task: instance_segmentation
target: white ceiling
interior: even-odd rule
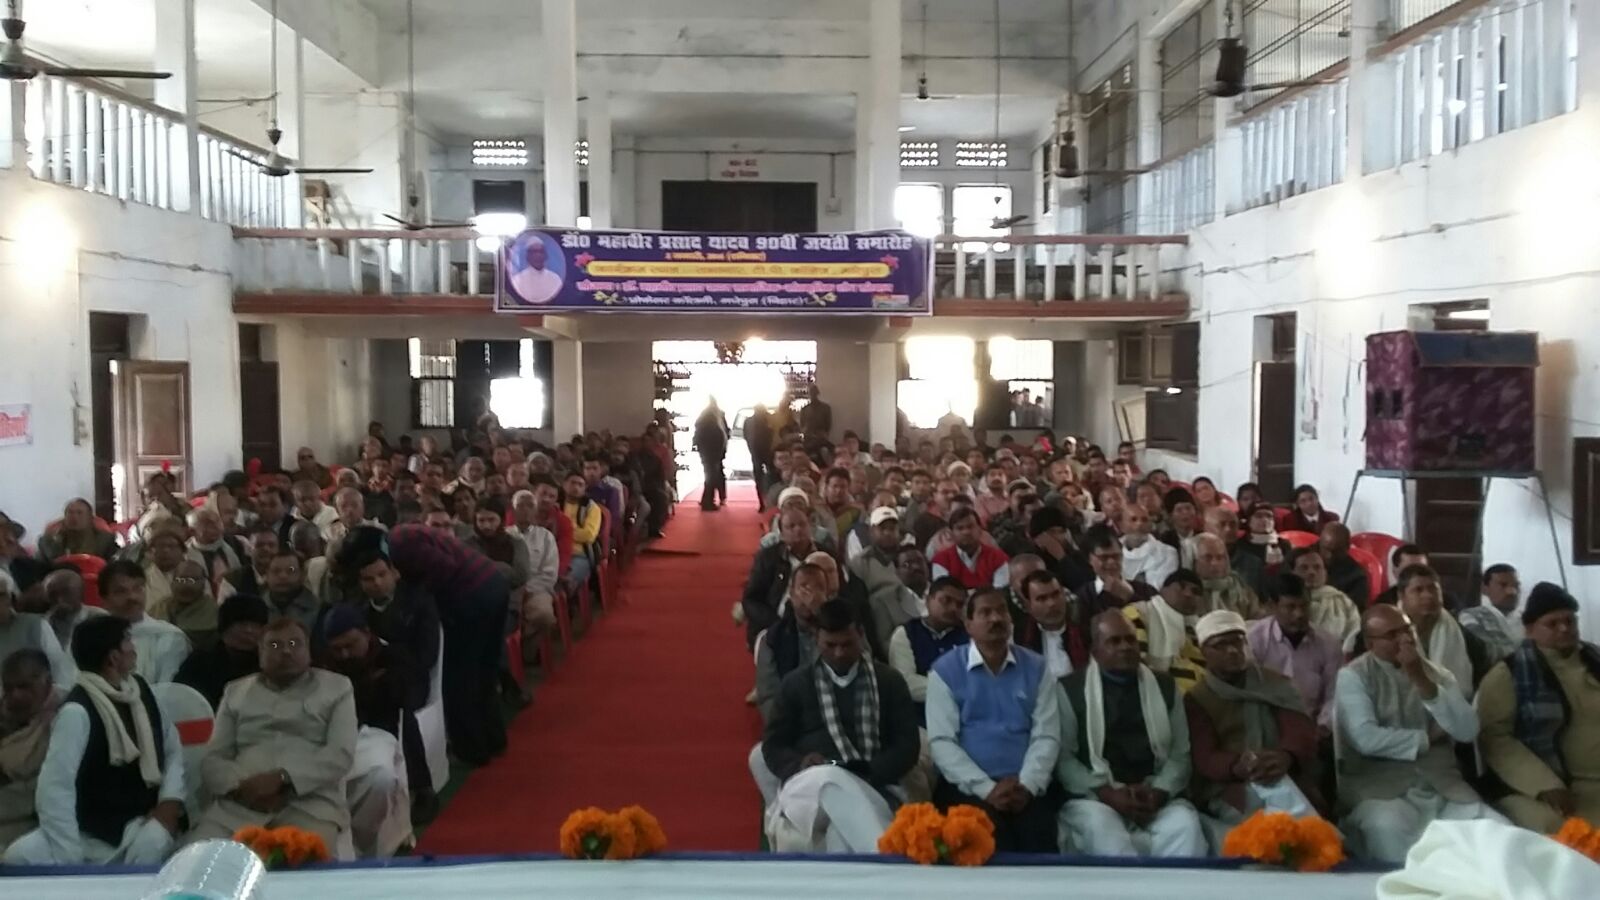
[[[837,87],[839,71],[866,53],[862,26],[869,5],[863,0],[578,0],[580,52],[591,68],[648,72],[664,58],[698,65],[695,86],[642,78],[649,93],[620,91],[612,99],[616,132],[644,137],[850,138],[855,130],[855,100],[848,92],[808,91],[808,74],[829,69]],[[540,133],[538,0],[416,0],[418,115],[425,128],[445,136]],[[908,58],[901,122],[925,137],[987,136],[994,132],[993,3],[982,0],[905,0],[904,50]],[[67,63],[150,67],[155,45],[153,0],[32,0],[25,11],[31,51]],[[1054,107],[1064,45],[1050,29],[1064,29],[1068,0],[1002,0],[1000,22],[1008,70],[1001,106],[1000,133],[1008,138],[1031,134],[1045,126]],[[201,96],[216,101],[268,93],[269,17],[265,0],[196,0]],[[405,0],[324,0],[329,3],[357,4],[377,18],[385,90],[405,89]],[[307,91],[325,94],[372,89],[310,42],[305,49]],[[920,102],[911,97],[922,41],[924,7],[929,25],[928,49],[934,94],[961,96]],[[737,76],[741,64],[784,82],[784,93],[755,93]]]
[[[64,63],[151,69],[156,45],[154,0],[35,0],[25,4],[26,40],[31,54]],[[196,0],[197,53],[202,97],[267,93],[269,83],[270,16],[251,0]],[[304,53],[306,90],[321,92],[355,91],[365,87],[352,73],[316,48],[308,45]]]

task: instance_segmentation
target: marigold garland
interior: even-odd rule
[[[561,826],[559,839],[562,855],[572,859],[592,859],[625,860],[656,854],[667,847],[666,835],[656,817],[636,804],[612,814],[593,806],[574,811]]]
[[[890,826],[879,839],[879,851],[888,854],[903,855],[922,865],[945,864],[968,866],[982,866],[994,853],[993,823],[981,809],[968,805],[953,806],[946,814],[940,814],[931,803],[915,803],[901,806]]]
[[[1572,817],[1567,819],[1559,830],[1552,836],[1554,840],[1600,863],[1600,831],[1581,818]]]
[[[331,857],[328,848],[321,837],[313,832],[289,826],[268,829],[257,826],[247,826],[237,830],[232,839],[245,845],[259,856],[269,870],[296,868],[309,863],[327,862]]]
[[[1233,828],[1226,836],[1222,850],[1223,856],[1249,858],[1269,865],[1282,866],[1304,872],[1326,872],[1345,859],[1341,835],[1335,827],[1320,817],[1312,816],[1296,819],[1289,814],[1260,811]]]

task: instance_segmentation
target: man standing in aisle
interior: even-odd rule
[[[702,510],[714,511],[726,503],[727,491],[724,464],[727,449],[729,432],[726,420],[718,405],[715,397],[711,397],[706,408],[697,419],[693,434],[694,449],[699,453],[703,465],[704,481],[700,505]]]

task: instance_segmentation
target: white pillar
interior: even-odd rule
[[[304,143],[305,128],[304,41],[293,29],[280,23],[278,27],[278,88],[277,117],[282,136],[279,143],[280,153],[294,161],[303,163],[307,158]],[[300,175],[291,175],[283,179],[284,201],[284,226],[290,228],[302,227],[304,223],[304,204],[302,180]]]
[[[869,136],[870,150],[870,190],[871,206],[870,227],[877,229],[892,228],[898,223],[894,214],[894,195],[900,181],[899,136],[902,68],[902,0],[870,0],[870,42],[868,91],[871,95]]]
[[[28,167],[28,151],[25,122],[26,114],[26,92],[27,82],[18,81],[0,81],[0,170],[11,169],[22,171]]]
[[[1349,44],[1347,106],[1345,118],[1347,143],[1344,182],[1353,184],[1363,176],[1372,148],[1368,148],[1369,125],[1377,108],[1369,104],[1369,99],[1394,93],[1376,83],[1384,70],[1381,66],[1376,69],[1369,64],[1368,51],[1379,39],[1378,28],[1383,0],[1352,0]]]
[[[545,224],[570,227],[576,225],[579,207],[578,172],[575,154],[578,132],[576,56],[576,0],[542,0],[542,15],[544,66],[543,70],[544,176]]]
[[[198,68],[196,51],[195,0],[157,0],[155,7],[155,24],[156,40],[154,63],[159,70],[170,72],[171,78],[155,81],[154,99],[157,104],[178,114],[183,123],[174,127],[167,174],[172,209],[199,213],[198,100]]]
[[[585,431],[583,395],[583,344],[574,340],[554,340],[552,344],[552,435],[555,442],[559,443]]]
[[[868,343],[869,443],[882,443],[888,447],[894,448],[898,419],[897,393],[898,387],[898,356],[899,344],[895,342]]]
[[[872,208],[871,171],[871,96],[865,92],[859,92],[855,94],[856,104],[853,199],[855,229],[863,231],[872,229],[874,225]]]
[[[613,224],[613,177],[614,163],[611,113],[608,94],[602,86],[591,90],[587,104],[586,132],[589,143],[588,187],[589,213],[594,229],[610,229]]]
[[[1159,40],[1148,38],[1139,41],[1136,60],[1135,82],[1136,140],[1136,164],[1142,168],[1152,166],[1162,156],[1161,137],[1161,76],[1159,56]],[[1139,175],[1137,196],[1139,231],[1148,234],[1168,233],[1174,230],[1173,223],[1158,221],[1153,182],[1155,175]]]
[[[1226,216],[1230,207],[1241,196],[1243,160],[1240,130],[1230,126],[1229,121],[1237,105],[1237,99],[1218,99],[1212,101],[1216,150],[1213,161],[1215,170],[1214,191],[1215,218],[1219,220]],[[1217,38],[1227,37],[1227,4],[1235,0],[1215,0]]]

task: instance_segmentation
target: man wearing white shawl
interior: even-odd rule
[[[1381,603],[1366,611],[1362,629],[1368,651],[1339,671],[1336,688],[1336,753],[1339,771],[1339,798],[1345,832],[1364,846],[1363,855],[1385,862],[1399,863],[1427,825],[1435,819],[1499,818],[1461,776],[1452,741],[1471,742],[1477,737],[1480,721],[1451,671],[1425,657],[1413,626],[1400,610]]]
[[[79,671],[77,682],[57,712],[36,793],[39,828],[19,838],[6,852],[4,862],[17,865],[88,864],[157,864],[172,850],[180,825],[185,794],[181,740],[171,719],[162,711],[147,682],[134,673],[137,655],[125,620],[108,616],[86,620],[74,633],[73,652]]]
[[[1070,797],[1060,813],[1062,850],[1108,856],[1196,857],[1206,854],[1206,843],[1197,811],[1182,796],[1190,780],[1191,766],[1187,719],[1181,696],[1172,679],[1142,664],[1134,628],[1119,611],[1112,610],[1094,619],[1092,660],[1084,670],[1066,678],[1060,695],[1061,747],[1056,775]]]
[[[1425,565],[1410,565],[1400,571],[1395,586],[1401,611],[1410,619],[1416,631],[1419,647],[1426,659],[1450,671],[1464,695],[1469,699],[1473,696],[1478,682],[1491,664],[1487,649],[1481,640],[1463,628],[1455,618],[1446,612],[1443,592],[1437,572]]]

